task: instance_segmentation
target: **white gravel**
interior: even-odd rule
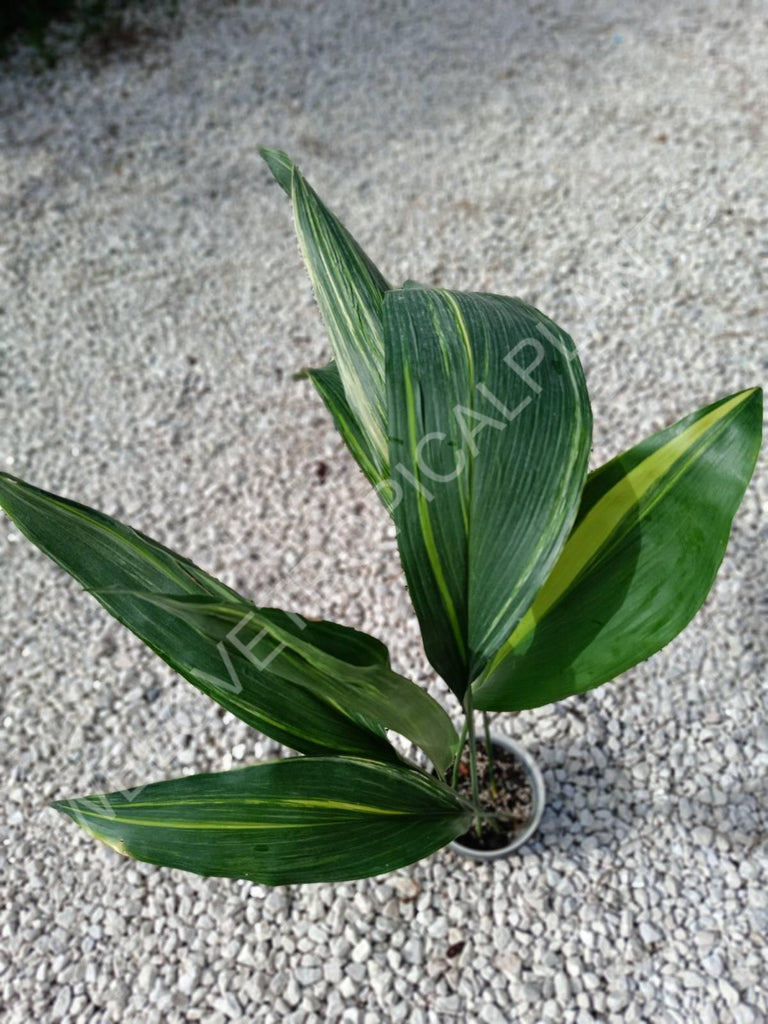
[[[0,83],[0,467],[129,520],[256,598],[365,627],[389,642],[397,667],[433,687],[399,571],[393,534],[306,382],[291,381],[294,370],[326,360],[327,346],[296,249],[287,205],[256,153],[261,143],[286,148],[390,276],[517,294],[553,315],[580,344],[594,400],[595,463],[710,399],[765,379],[766,81],[765,23],[762,5],[694,2],[673,13],[663,4],[540,4],[284,0],[280,3],[198,4],[150,43],[96,60],[65,52],[54,72],[36,73],[23,53],[4,66]],[[477,867],[445,852],[392,876],[358,883],[269,889],[133,864],[90,840],[46,806],[51,799],[244,762],[275,750],[178,679],[5,523],[0,524],[3,774],[0,916],[0,1012],[6,1021],[258,1022],[652,1022],[656,1024],[757,1024],[768,1019],[765,779],[768,760],[763,606],[766,475],[761,473],[745,499],[719,579],[702,615],[667,651],[592,694],[505,721],[539,758],[551,794],[540,832],[512,861]]]

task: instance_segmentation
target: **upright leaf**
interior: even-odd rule
[[[573,522],[586,472],[591,433],[591,417],[584,378],[570,338],[539,312],[519,300],[495,296],[410,288],[387,293],[384,303],[391,479],[400,553],[430,661],[460,698],[516,626],[553,564]]]
[[[690,620],[706,598],[724,554],[733,518],[753,471],[760,444],[763,394],[756,388],[717,401],[652,436],[591,474],[584,490],[577,523],[554,568],[529,611],[476,686],[476,706],[488,710],[515,710],[542,705],[599,685],[645,659],[667,644]]]
[[[329,336],[346,403],[358,425],[353,424],[350,417],[343,418],[349,429],[341,432],[349,445],[351,435],[355,440],[349,449],[375,484],[386,479],[388,450],[386,429],[384,370],[384,347],[381,318],[383,298],[390,287],[383,276],[338,219],[322,202],[287,155],[279,150],[261,149],[261,153],[278,182],[291,198],[299,244]],[[327,401],[322,389],[315,380],[323,398]]]
[[[149,785],[134,793],[121,792],[54,803],[89,833],[127,856],[204,875],[238,877],[269,885],[350,880],[388,872],[431,854],[467,829],[472,814],[449,787],[415,770],[356,759],[301,757],[250,766],[228,772],[194,776]]]
[[[397,761],[397,756],[380,727],[343,708],[322,687],[322,678],[308,659],[293,659],[294,679],[278,672],[283,647],[265,631],[258,648],[227,646],[205,636],[178,613],[146,600],[148,595],[177,595],[243,603],[237,594],[178,555],[114,519],[72,501],[44,492],[5,474],[0,474],[0,506],[31,541],[95,595],[102,605],[191,683],[245,722],[290,747],[306,754],[343,753]],[[235,635],[249,624],[245,614],[242,624],[235,624]]]

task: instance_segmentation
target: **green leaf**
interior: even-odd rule
[[[269,885],[350,880],[388,872],[429,855],[467,830],[472,813],[448,787],[418,771],[356,759],[301,757],[254,765],[228,772],[194,776],[152,784],[132,793],[113,793],[54,803],[54,807],[72,818],[89,833],[123,854],[149,862],[212,876],[238,877]]]
[[[385,501],[388,491],[388,484],[381,480],[380,470],[372,460],[368,441],[357,418],[348,403],[337,365],[333,361],[323,368],[306,370],[306,374],[310,379],[332,417],[336,426],[354,457],[370,482],[382,495]]]
[[[275,180],[290,199],[292,188],[293,162],[285,152],[276,149],[262,148],[258,151],[267,164]]]
[[[454,759],[458,746],[458,736],[447,713],[427,692],[390,668],[388,651],[382,643],[371,636],[331,622],[302,619],[274,609],[259,608],[242,601],[220,602],[205,598],[147,595],[147,599],[196,628],[215,642],[226,642],[236,630],[236,641],[228,641],[232,659],[244,648],[253,649],[263,658],[265,649],[272,651],[269,669],[275,675],[303,686],[363,721],[375,723],[376,727],[394,730],[421,747],[439,771],[444,772]]]
[[[341,432],[348,444],[351,434],[355,440],[350,449],[370,479],[377,483],[387,479],[387,445],[384,370],[384,347],[381,317],[383,298],[391,286],[336,217],[322,202],[287,155],[279,150],[261,149],[261,153],[278,182],[291,198],[299,244],[329,336],[349,413],[344,420],[349,428]]]
[[[705,600],[725,552],[733,518],[751,476],[760,445],[763,393],[753,388],[718,401],[654,435],[592,473],[584,490],[577,523],[556,565],[531,608],[475,688],[476,706],[486,710],[516,710],[542,705],[601,684],[660,650],[687,624]]]
[[[591,416],[584,378],[570,338],[537,310],[514,298],[411,288],[387,293],[384,306],[393,505],[401,557],[430,662],[460,698],[514,629],[550,570],[571,527],[586,473],[591,433]]]
[[[191,683],[245,722],[290,747],[307,754],[343,753],[393,761],[399,758],[378,727],[339,706],[338,702],[322,690],[322,677],[307,659],[293,659],[294,679],[279,672],[281,644],[266,632],[252,650],[246,651],[208,638],[177,613],[148,602],[147,595],[175,595],[243,603],[236,593],[183,558],[114,519],[72,501],[44,492],[5,474],[0,474],[0,506],[32,542],[90,591],[105,608]],[[352,647],[352,631],[339,626],[333,636],[342,638]],[[314,636],[324,628],[314,623]]]

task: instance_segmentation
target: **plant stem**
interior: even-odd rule
[[[486,754],[488,761],[488,766],[490,789],[491,793],[494,798],[498,795],[495,772],[495,758],[490,734],[489,717],[487,712],[482,713]]]
[[[460,763],[467,737],[468,727],[468,722],[466,718],[460,734],[456,757],[454,762],[451,783],[451,787],[455,790],[457,786],[458,774]]]
[[[470,769],[472,793],[472,801],[475,814],[475,829],[479,837],[482,832],[481,811],[479,793],[477,762],[477,751],[474,718],[474,712],[471,685],[467,689],[464,702],[469,746]]]

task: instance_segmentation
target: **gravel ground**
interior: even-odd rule
[[[396,667],[448,699],[427,668],[399,569],[393,534],[307,383],[290,379],[296,369],[325,362],[329,351],[296,249],[288,206],[256,153],[262,143],[288,150],[389,276],[520,295],[556,318],[579,342],[593,398],[596,464],[655,429],[726,392],[764,381],[766,322],[759,246],[766,244],[765,10],[755,3],[664,5],[540,3],[378,2],[289,0],[245,5],[201,3],[155,33],[101,55],[63,51],[57,69],[38,74],[22,52],[5,64],[0,82],[0,466],[27,480],[117,514],[256,598],[363,627],[389,642]],[[703,611],[679,640],[612,686],[498,723],[539,757],[550,793],[541,831],[513,861],[478,867],[446,851],[391,876],[357,883],[275,889],[157,869],[120,858],[46,807],[49,800],[246,762],[276,751],[165,668],[6,523],[0,524],[3,775],[0,920],[0,1009],[6,1021],[284,1022],[603,1021],[745,1024],[767,1020],[765,631],[761,613],[766,475],[759,471],[736,521],[721,574]]]

